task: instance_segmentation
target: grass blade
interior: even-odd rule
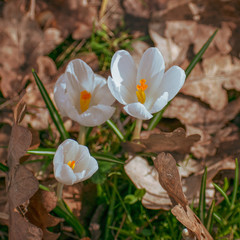
[[[162,118],[163,114],[170,103],[170,101],[160,112],[156,113],[150,122],[148,128],[148,130],[153,130],[155,128]]]
[[[1,163],[0,164],[0,170],[2,170],[4,172],[8,172],[9,171],[9,167]]]
[[[102,153],[91,153],[91,154],[96,160],[100,161],[104,161],[108,162],[115,163],[119,164],[124,165],[125,163],[117,158],[108,154]]]
[[[209,232],[211,232],[211,229],[213,217],[213,212],[215,205],[215,200],[213,200],[209,209],[206,221],[206,227]]]
[[[186,75],[186,79],[187,78],[195,66],[200,60],[210,44],[214,38],[218,30],[217,28],[214,32],[203,46],[195,56],[194,58],[189,65],[185,71]],[[167,107],[170,103],[170,101],[160,112],[156,113],[149,123],[148,130],[153,130],[157,125],[161,119],[163,114],[165,111]]]
[[[116,200],[116,191],[112,190],[112,194],[111,196],[110,203],[107,215],[107,218],[105,227],[104,240],[108,240],[109,238],[109,228],[112,223],[112,222],[114,218],[114,208]],[[113,179],[113,185],[116,185],[117,183],[117,176],[115,175]]]
[[[38,148],[36,149],[28,150],[27,153],[30,154],[36,155],[47,156],[53,156],[55,154],[56,150],[57,149],[45,148]]]
[[[223,190],[221,187],[214,183],[213,182],[214,187],[220,192],[226,201],[229,206],[231,207],[231,204],[227,195]]]
[[[205,200],[206,202],[205,195],[206,186],[207,172],[207,167],[205,167],[205,169],[204,173],[202,177],[200,193],[199,200],[199,217],[203,224],[204,224],[205,220],[205,207],[206,203]]]
[[[66,204],[63,200],[62,200],[58,202],[58,204],[53,211],[55,213],[60,217],[64,218],[66,222],[70,224],[73,228],[77,234],[80,238],[84,236],[86,236],[86,232],[84,228],[78,220],[73,214],[70,210]]]
[[[125,139],[122,133],[121,132],[114,123],[113,121],[109,120],[106,121],[106,122],[111,129],[112,127],[112,129],[121,141],[125,141]]]
[[[234,207],[235,202],[237,194],[238,187],[239,175],[238,159],[236,157],[235,161],[235,165],[236,167],[235,172],[234,187],[232,199],[231,205],[231,209],[235,208]]]
[[[70,137],[69,136],[69,135],[65,128],[63,124],[63,122],[51,99],[50,98],[43,84],[35,71],[36,70],[32,70],[32,73],[35,79],[37,85],[45,103],[49,111],[51,117],[55,125],[61,136],[61,139],[64,140]]]
[[[196,55],[189,65],[185,71],[186,75],[187,78],[197,63],[199,62],[202,57],[204,53],[207,49],[214,38],[215,36],[218,31],[218,30],[217,28],[214,32],[203,46]]]

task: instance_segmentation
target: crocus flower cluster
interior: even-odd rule
[[[114,55],[111,62],[111,75],[113,76],[108,78],[108,82],[102,77],[93,73],[92,69],[84,62],[79,59],[74,60],[69,63],[64,74],[57,80],[54,90],[54,98],[57,106],[62,116],[66,116],[77,122],[83,126],[96,126],[100,125],[106,121],[113,115],[115,108],[111,106],[115,100],[123,104],[126,112],[133,117],[144,120],[152,118],[152,114],[157,112],[164,108],[167,104],[179,91],[183,85],[186,77],[184,70],[177,66],[173,66],[166,73],[163,56],[157,48],[149,48],[143,55],[137,69],[132,57],[127,51],[123,50],[117,51]],[[96,160],[90,155],[87,147],[80,145],[73,140],[67,139],[58,148],[54,158],[54,171],[56,179],[61,183],[69,185],[82,181],[90,177],[97,171],[98,167]]]

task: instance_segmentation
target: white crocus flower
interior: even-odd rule
[[[57,181],[64,184],[69,185],[83,181],[91,177],[98,169],[98,164],[96,160],[91,156],[87,147],[79,144],[75,140],[68,139],[61,143],[56,152],[53,160],[54,170],[54,174]]]
[[[83,126],[96,126],[100,125],[109,119],[113,114],[116,109],[110,106],[115,100],[111,94],[108,88],[107,84],[106,79],[98,75],[95,75],[90,67],[83,61],[79,59],[71,61],[67,66],[65,73],[60,76],[56,83],[54,90],[54,98],[57,106],[62,116],[67,116],[78,123]]]
[[[159,50],[156,48],[150,48],[146,50],[141,59],[138,69],[137,68],[132,57],[127,51],[123,50],[117,51],[114,55],[111,62],[111,71],[112,77],[108,77],[108,86],[112,94],[121,104],[125,105],[124,110],[130,115],[139,119],[146,120],[152,118],[152,114],[157,112],[164,108],[169,101],[176,95],[183,86],[186,76],[184,70],[177,66],[172,66],[165,74],[165,65],[163,57]]]

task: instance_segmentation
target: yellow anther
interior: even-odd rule
[[[148,87],[148,85],[144,83],[146,83],[146,80],[145,79],[141,79],[140,81],[140,85],[137,85],[136,87],[137,89],[136,94],[139,102],[143,104],[145,103],[146,97],[145,92],[144,92]]]
[[[75,161],[70,161],[66,164],[68,164],[68,166],[72,168],[72,171],[75,167]]]
[[[146,83],[146,80],[145,79],[141,79],[140,81],[140,85],[137,85],[137,90],[140,90],[145,91],[147,89],[148,85],[144,83]]]
[[[80,95],[80,106],[81,112],[85,112],[89,107],[89,106],[91,99],[91,93],[90,93],[85,90],[81,92]]]

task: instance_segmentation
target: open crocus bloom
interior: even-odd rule
[[[184,70],[177,66],[172,66],[165,74],[165,65],[163,57],[159,50],[156,48],[150,48],[146,50],[141,59],[138,69],[137,69],[132,57],[127,51],[123,50],[117,51],[112,58],[111,67],[111,71],[112,77],[108,77],[108,86],[112,94],[121,104],[125,105],[124,110],[130,115],[139,119],[146,120],[152,118],[152,114],[157,112],[164,108],[169,101],[177,94],[183,85],[186,77]]]
[[[83,181],[91,177],[98,169],[98,164],[96,160],[91,156],[87,147],[79,144],[75,140],[68,139],[59,145],[59,146],[55,154],[53,161],[55,178],[61,183],[69,185]]]
[[[91,68],[83,61],[79,59],[71,61],[68,65],[64,74],[62,74],[56,83],[54,90],[54,98],[57,106],[62,116],[67,116],[78,123],[83,126],[97,126],[105,122],[111,117],[115,110],[116,109],[110,106],[115,100],[111,94],[108,88],[106,80],[102,77],[94,74]]]

